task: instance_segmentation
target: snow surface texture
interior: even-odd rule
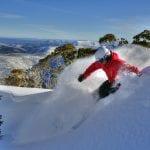
[[[19,54],[21,55],[1,55],[0,58],[0,78],[5,77],[7,76],[5,75],[8,75],[12,69],[17,69],[15,68],[21,69],[19,68],[24,69],[28,69],[32,67],[34,65],[38,63],[39,59],[43,58],[45,56],[38,56],[23,54]]]
[[[2,129],[4,136],[0,144],[0,149],[7,150],[50,150],[48,149],[57,150],[99,150],[97,149],[106,150],[142,150],[140,149],[149,150],[150,148],[150,121],[149,117],[150,109],[150,87],[149,89],[150,79],[149,75],[144,75],[139,78],[134,74],[128,74],[125,76],[121,76],[120,80],[123,83],[119,91],[96,103],[92,96],[92,92],[99,87],[99,86],[106,78],[105,74],[101,71],[97,71],[94,73],[86,80],[80,83],[77,80],[78,75],[83,72],[88,65],[94,61],[94,57],[83,59],[77,61],[63,71],[59,78],[59,83],[54,91],[40,91],[36,89],[29,89],[29,93],[26,88],[22,91],[17,88],[6,87],[0,86],[0,93],[3,97],[0,103],[0,112],[3,116],[4,123]],[[115,50],[130,63],[139,67],[140,69],[150,64],[150,51],[137,46],[130,46]],[[75,131],[71,128],[78,123],[88,113],[88,117]]]

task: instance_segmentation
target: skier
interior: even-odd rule
[[[141,75],[141,71],[136,67],[127,63],[125,60],[121,59],[117,53],[112,51],[108,49],[104,46],[103,47],[99,47],[95,54],[96,61],[89,66],[85,71],[84,73],[79,75],[78,80],[80,82],[81,82],[91,75],[91,73],[97,70],[97,69],[101,69],[106,73],[108,80],[107,80],[104,82],[102,84],[99,88],[99,94],[100,98],[106,97],[107,96],[111,93],[113,93],[118,90],[121,84],[120,83],[116,83],[116,78],[119,72],[126,71],[133,72],[137,74],[139,76]]]

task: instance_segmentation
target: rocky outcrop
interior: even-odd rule
[[[7,78],[5,78],[5,84],[10,85],[18,86],[23,87],[29,87],[48,88],[53,88],[56,86],[57,82],[58,75],[62,72],[64,68],[72,63],[75,59],[88,56],[94,54],[95,52],[95,50],[90,48],[83,48],[78,50],[71,44],[66,44],[62,46],[56,48],[55,51],[48,55],[44,58],[39,60],[39,62],[30,69],[25,70],[21,69],[15,69],[11,71],[11,72]]]

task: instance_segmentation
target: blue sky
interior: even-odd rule
[[[111,33],[115,34],[118,38],[122,37],[130,39],[135,35],[141,32],[145,29],[150,29],[150,0],[123,0],[125,1],[117,0],[56,0],[0,0],[0,36],[7,37],[26,37],[33,38],[56,39],[68,39],[91,40],[97,40],[101,37],[107,33]]]

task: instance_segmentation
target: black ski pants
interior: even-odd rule
[[[118,90],[121,84],[119,83],[118,82],[114,88],[114,83],[115,82],[111,83],[107,80],[106,81],[102,83],[102,84],[99,88],[99,95],[102,99],[103,98],[107,96],[111,93],[113,93]]]

